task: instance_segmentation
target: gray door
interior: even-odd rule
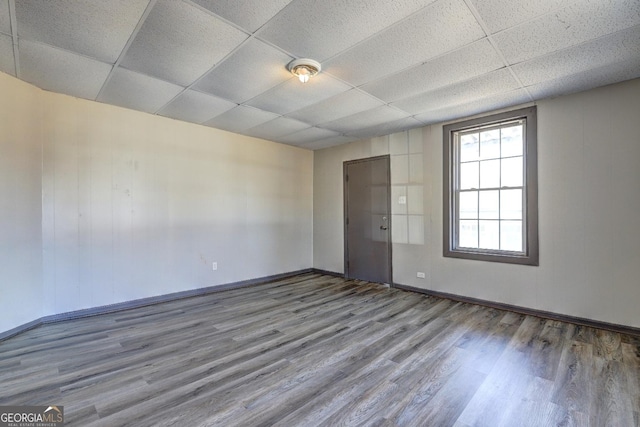
[[[390,196],[390,177],[389,156],[382,156],[373,158],[344,162],[344,169],[345,241],[345,276],[374,282],[391,284],[391,237]]]

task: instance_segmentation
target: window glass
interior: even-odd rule
[[[537,230],[536,109],[532,107],[444,126],[446,172],[445,183],[445,256],[503,262],[537,265],[538,261]]]
[[[499,191],[497,190],[490,191],[484,191],[480,193],[479,202],[479,219],[500,219],[500,214]]]
[[[460,161],[465,162],[479,159],[479,142],[478,137],[480,136],[476,133],[468,134],[461,136],[460,147]]]
[[[508,190],[500,190],[500,219],[522,219],[522,189],[510,189]]]
[[[479,186],[479,175],[478,170],[479,166],[479,162],[472,162],[468,163],[462,163],[460,166],[460,189],[477,189]]]
[[[477,248],[478,244],[478,221],[474,220],[461,220],[460,224],[459,243],[460,247],[473,248]]]
[[[500,221],[500,246],[502,250],[509,251],[515,251],[517,252],[522,251],[522,221]]]
[[[500,157],[500,129],[494,129],[485,131],[480,133],[480,159],[491,159]]]
[[[500,231],[499,229],[500,225],[500,221],[494,221],[481,220],[479,223],[479,248],[491,250],[500,250]]]
[[[488,160],[480,162],[480,188],[496,188],[500,187],[500,178],[501,172],[500,165],[501,159],[495,160]]]
[[[511,158],[506,158],[501,160],[501,170],[499,173],[501,177],[501,187],[521,187],[523,184],[523,157],[513,157]]]
[[[511,126],[501,129],[501,153],[502,157],[520,156],[523,155],[523,145],[522,132],[523,128],[520,124],[515,126]]]
[[[460,219],[474,219],[478,218],[478,191],[470,191],[468,192],[461,192],[459,201],[460,209]]]

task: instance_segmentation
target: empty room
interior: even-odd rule
[[[0,0],[0,426],[508,426],[640,426],[640,0]]]

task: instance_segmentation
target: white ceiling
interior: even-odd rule
[[[357,140],[640,77],[640,0],[151,0],[0,0],[0,70],[44,89],[312,149],[318,149]],[[304,85],[286,70],[287,63],[303,56],[322,62],[323,72]]]

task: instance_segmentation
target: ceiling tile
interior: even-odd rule
[[[414,117],[425,124],[441,123],[442,122],[461,119],[475,114],[488,113],[494,110],[519,105],[530,101],[529,97],[524,89],[517,89],[515,90],[475,100],[471,102],[465,103],[444,108],[437,108]]]
[[[284,117],[279,117],[275,119],[261,124],[242,132],[248,135],[254,136],[266,139],[274,139],[305,129],[310,128],[308,124],[292,119]]]
[[[100,94],[100,101],[312,149],[390,133],[424,124],[439,122],[640,77],[640,0],[631,0],[417,0],[152,0],[0,0],[0,72],[15,73],[9,6],[16,10],[21,78],[48,90],[91,99]],[[310,57],[322,61],[323,72],[307,84],[300,84],[285,68],[293,57]],[[109,74],[115,60],[124,61]],[[488,40],[482,27],[492,34]]]
[[[555,13],[549,14],[530,22],[495,35],[493,38],[509,63],[513,64],[531,59],[558,50],[565,48],[633,26],[640,24],[640,1],[636,0],[585,0],[573,4]]]
[[[387,102],[392,102],[419,93],[428,91],[472,78],[504,66],[501,58],[486,38],[485,38],[452,52],[433,59],[423,64],[363,86],[362,89]]]
[[[464,3],[458,0],[440,0],[401,24],[382,32],[331,60],[326,65],[326,71],[354,85],[360,85],[406,68],[465,45],[481,38],[485,35],[482,29]]]
[[[313,150],[317,150],[336,146],[345,144],[351,142],[357,141],[359,139],[355,137],[339,136],[329,138],[308,143],[301,145],[301,148],[305,148]]]
[[[202,124],[212,127],[234,132],[242,133],[247,129],[251,128],[260,124],[274,119],[278,117],[278,115],[255,108],[240,105]]]
[[[226,98],[239,103],[246,101],[271,88],[291,78],[291,74],[286,67],[292,58],[278,50],[256,39],[251,39],[198,82],[194,87],[202,91]]]
[[[124,57],[122,66],[186,86],[192,83],[210,69],[214,64],[222,59],[247,38],[246,34],[206,12],[183,2],[168,0],[159,0],[151,11]]]
[[[101,60],[110,63],[115,63],[140,19],[148,3],[148,0],[116,0],[104,1],[82,0],[49,1],[31,0],[20,0],[15,2],[16,10],[18,33],[21,38],[39,41]]]
[[[329,138],[333,138],[338,136],[341,134],[327,129],[323,129],[315,127],[311,127],[298,132],[297,132],[278,138],[278,141],[283,143],[296,145],[298,146]]]
[[[435,0],[405,0],[383,1],[361,0],[297,0],[289,5],[263,27],[258,33],[259,37],[280,46],[297,57],[309,57],[321,62],[415,12],[434,1]]]
[[[377,136],[388,135],[401,131],[423,126],[423,123],[411,117],[405,118],[381,124],[366,128],[358,129],[358,130],[347,133],[347,136],[352,136],[360,138],[369,138]]]
[[[11,36],[11,30],[9,10],[9,5],[8,7],[9,0],[0,0],[0,32],[4,33]]]
[[[392,107],[387,106],[383,106],[355,114],[322,124],[322,127],[342,133],[352,132],[357,130],[395,121],[409,116],[409,114]]]
[[[15,66],[13,48],[12,38],[8,36],[0,34],[0,71],[15,76]]]
[[[468,103],[476,100],[512,90],[520,86],[517,82],[506,68],[491,72],[464,82],[441,88],[399,101],[393,103],[392,105],[409,112],[413,114],[418,114],[438,108],[442,108],[450,106]]]
[[[640,77],[640,58],[636,57],[629,60],[604,66],[599,68],[587,70],[582,72],[557,79],[540,83],[527,88],[535,99],[540,99],[582,91]]]
[[[525,86],[532,85],[588,70],[592,68],[640,57],[640,25],[604,37],[575,46],[513,66],[513,70]]]
[[[22,39],[19,44],[21,78],[43,89],[88,99],[95,99],[112,69],[111,65],[47,45]]]
[[[112,76],[100,96],[98,101],[133,109],[153,113],[163,106],[184,89],[182,87],[119,67],[114,71]]]
[[[347,91],[350,87],[324,73],[321,73],[316,76],[306,83],[302,83],[296,78],[292,76],[284,83],[250,100],[247,104],[267,111],[278,113],[283,115],[310,105],[324,100],[339,93]]]
[[[470,0],[475,7],[484,22],[492,34],[501,30],[509,28],[566,6],[569,2],[562,0],[545,0],[525,1],[503,0]]]
[[[382,102],[356,89],[352,89],[320,102],[288,114],[288,116],[308,123],[313,125],[334,120],[360,112],[372,109],[376,107],[384,105]]]
[[[234,102],[192,90],[186,90],[162,109],[159,113],[161,115],[181,120],[197,123],[202,123],[231,109],[237,106]]]
[[[240,26],[250,32],[254,32],[262,26],[288,4],[292,1],[290,0],[191,0],[195,3]]]

